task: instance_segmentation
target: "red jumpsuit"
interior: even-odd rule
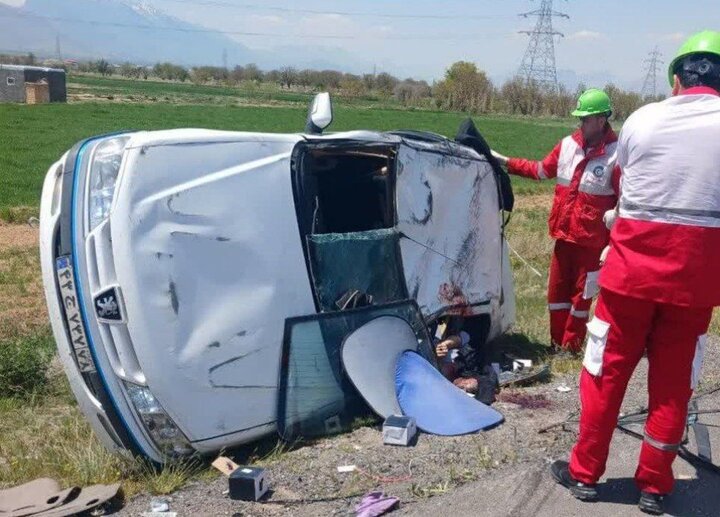
[[[618,148],[618,162],[623,171],[619,216],[612,230],[610,251],[600,276],[601,291],[594,318],[588,326],[590,332],[580,382],[581,413],[579,438],[571,454],[570,472],[574,479],[587,484],[595,484],[604,472],[610,444],[627,384],[637,364],[646,351],[649,365],[649,410],[636,477],[637,486],[643,491],[663,495],[672,490],[674,480],[672,466],[686,426],[688,403],[699,379],[708,328],[714,306],[720,306],[720,276],[717,272],[720,256],[720,184],[717,178],[720,159],[720,94],[707,88],[691,88],[682,95],[640,108],[624,125]]]
[[[619,190],[620,170],[616,163],[617,136],[608,125],[603,139],[597,147],[590,148],[586,145],[580,130],[562,140],[549,155],[539,162],[516,158],[509,159],[507,167],[509,173],[537,180],[556,178],[555,196],[549,220],[549,234],[556,242],[550,268],[548,291],[548,306],[550,314],[551,339],[554,345],[573,351],[579,351],[586,336],[586,326],[592,301],[591,296],[584,296],[587,274],[599,270],[599,258],[609,239],[609,233],[603,221],[604,212],[615,207]]]

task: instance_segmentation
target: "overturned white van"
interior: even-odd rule
[[[430,133],[357,131],[323,135],[316,130],[330,121],[311,117],[306,134],[269,134],[188,129],[125,133],[91,138],[76,145],[49,169],[43,189],[41,211],[41,258],[46,296],[57,346],[75,396],[98,436],[110,448],[131,451],[161,463],[168,455],[206,453],[241,444],[280,430],[284,436],[315,414],[326,427],[340,425],[344,402],[334,394],[340,383],[331,345],[376,315],[399,315],[417,328],[419,341],[431,321],[451,313],[484,320],[489,340],[507,329],[514,320],[514,299],[511,274],[503,232],[503,191],[499,168],[480,151]],[[321,114],[329,99],[321,96],[310,113]],[[308,351],[321,350],[322,360]]]

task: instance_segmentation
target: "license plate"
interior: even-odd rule
[[[89,373],[97,371],[89,347],[86,332],[83,323],[75,283],[75,279],[70,258],[65,256],[57,258],[56,263],[56,273],[59,283],[62,302],[65,312],[65,317],[70,338],[78,366],[82,373]]]

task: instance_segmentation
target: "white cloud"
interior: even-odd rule
[[[573,40],[598,40],[604,38],[603,34],[595,31],[585,30],[580,30],[568,36],[568,39]]]
[[[664,41],[668,41],[676,43],[680,43],[681,42],[685,39],[686,35],[684,33],[680,32],[674,32],[676,33],[665,34],[660,36],[660,39]]]
[[[278,27],[288,25],[289,22],[284,18],[280,16],[274,15],[249,15],[246,20],[248,23],[249,27],[253,27],[257,29],[261,29]]]
[[[302,34],[319,34],[345,36],[351,36],[357,33],[358,25],[351,17],[335,14],[320,14],[318,15],[311,15],[302,17],[297,24],[297,33]]]
[[[27,0],[0,0],[0,4],[3,4],[8,5],[14,7],[20,7],[24,5],[26,1]]]

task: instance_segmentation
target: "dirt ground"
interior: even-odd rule
[[[494,406],[505,415],[506,422],[494,430],[474,435],[448,438],[422,434],[414,448],[383,446],[379,426],[365,427],[351,433],[330,438],[283,453],[263,464],[267,468],[272,490],[269,498],[260,504],[231,501],[227,495],[227,479],[219,478],[209,483],[196,483],[169,497],[171,510],[181,515],[236,515],[279,516],[351,515],[362,494],[376,488],[400,500],[399,514],[418,515],[546,515],[555,517],[584,514],[588,511],[595,515],[635,515],[636,495],[631,480],[640,442],[618,433],[611,454],[612,474],[620,477],[609,480],[602,492],[606,500],[587,509],[551,482],[547,473],[547,464],[552,459],[566,457],[575,437],[575,423],[540,434],[539,429],[574,417],[579,409],[576,373],[554,376],[549,382],[527,388],[505,390],[501,398],[514,400],[524,405],[500,402]],[[678,467],[681,480],[672,509],[695,508],[698,513],[676,512],[670,515],[705,515],[706,504],[716,500],[718,480],[686,466]],[[644,359],[633,379],[624,404],[623,412],[633,412],[645,406],[647,369]],[[720,348],[710,346],[702,388],[720,385]],[[150,510],[151,496],[141,496],[127,502],[119,515],[139,515]],[[361,472],[346,474],[337,472],[337,466],[356,465]],[[567,394],[557,391],[561,385],[572,389]],[[534,409],[522,406],[542,406],[547,402],[548,408]]]
[[[0,222],[0,337],[10,337],[30,334],[36,330],[47,326],[48,320],[40,272],[38,242],[38,229],[26,224],[9,224]]]
[[[0,221],[0,250],[7,250],[13,248],[22,248],[37,247],[38,243],[39,233],[38,229],[26,224],[8,224]]]

